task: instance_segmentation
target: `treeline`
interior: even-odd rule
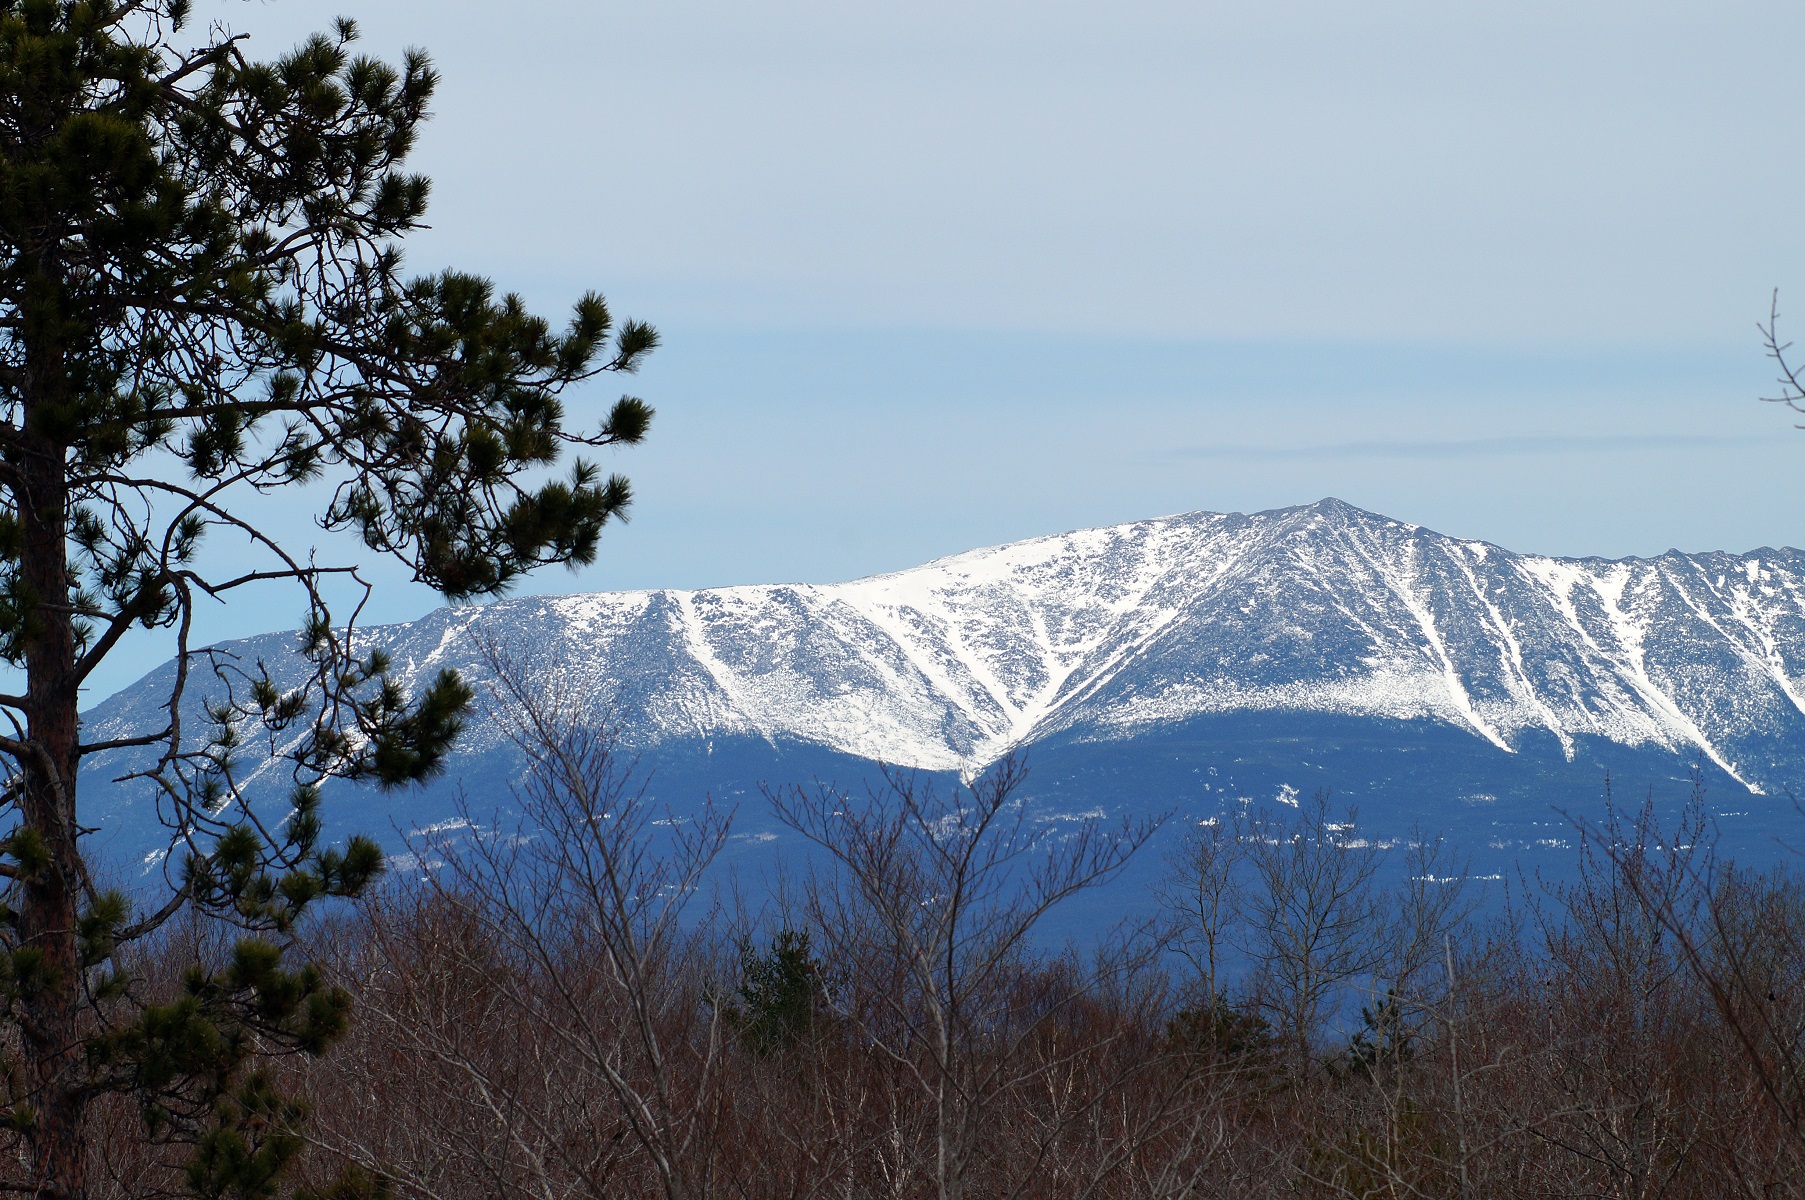
[[[299,1185],[425,1200],[596,1197],[1771,1197],[1805,1195],[1805,881],[1790,869],[1752,873],[1711,857],[1699,806],[1665,837],[1645,814],[1590,831],[1572,882],[1530,886],[1480,918],[1460,869],[1429,836],[1389,849],[1363,843],[1324,797],[1279,816],[1251,814],[1197,827],[1170,864],[1160,920],[1063,953],[1042,947],[1047,913],[1114,874],[1150,837],[1148,825],[1044,822],[1016,800],[1022,770],[1007,762],[966,791],[933,790],[902,774],[872,795],[792,791],[771,796],[779,816],[818,845],[822,867],[755,914],[719,902],[703,885],[731,830],[713,810],[674,823],[644,802],[600,735],[520,691],[512,699],[531,770],[513,800],[533,831],[448,830],[415,848],[420,861],[355,908],[304,931],[306,948],[352,999],[350,1032],[325,1056],[292,1056],[276,1071],[272,1107],[248,1151],[287,1156]],[[95,1196],[180,1193],[195,1148],[160,1144],[122,1103],[93,1137]],[[190,925],[140,957],[141,975],[178,994],[184,964],[233,953],[228,929]]]

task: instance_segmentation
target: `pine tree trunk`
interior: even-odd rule
[[[41,837],[48,861],[44,869],[24,881],[18,919],[20,945],[41,955],[42,987],[23,989],[22,1051],[35,1117],[28,1131],[33,1183],[39,1196],[78,1200],[86,1195],[83,1144],[85,1097],[78,1083],[81,1053],[77,1024],[81,989],[76,932],[80,882],[75,829],[75,794],[79,729],[75,628],[66,545],[67,485],[64,448],[32,430],[29,418],[20,462],[21,580],[35,604],[29,616],[26,707],[28,741],[21,806],[22,824]]]

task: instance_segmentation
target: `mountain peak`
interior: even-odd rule
[[[1372,528],[1381,527],[1415,531],[1423,527],[1375,512],[1331,496],[1312,503],[1271,510],[1256,515],[1277,517],[1296,516],[1315,518],[1337,525],[1348,525]]]

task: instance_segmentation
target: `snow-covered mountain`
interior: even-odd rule
[[[1805,553],[1790,549],[1613,560],[1539,557],[1440,534],[1334,501],[1253,514],[1192,513],[978,549],[905,571],[833,585],[774,585],[536,597],[439,610],[415,622],[369,630],[408,678],[450,666],[481,678],[479,638],[495,638],[566,696],[585,696],[648,762],[684,759],[683,778],[712,787],[704,760],[717,746],[819,756],[968,773],[1024,746],[1054,765],[1044,786],[1126,797],[1137,785],[1132,746],[1167,766],[1146,788],[1179,800],[1190,776],[1201,794],[1234,790],[1237,763],[1248,788],[1325,785],[1372,798],[1389,782],[1395,804],[1423,807],[1396,787],[1441,787],[1444,802],[1567,781],[1576,791],[1597,790],[1604,765],[1665,780],[1696,757],[1733,792],[1760,797],[1805,785]],[[167,667],[101,704],[86,717],[90,738],[120,736],[151,724]],[[1374,777],[1369,762],[1388,747],[1459,754],[1459,781],[1446,771]],[[454,778],[500,752],[494,727],[479,720],[460,750]],[[277,666],[291,639],[273,634],[236,648]],[[1069,784],[1108,757],[1112,783]]]

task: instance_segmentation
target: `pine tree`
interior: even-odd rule
[[[289,952],[289,933],[310,904],[359,892],[381,867],[374,843],[320,844],[319,785],[336,777],[399,787],[439,772],[471,693],[448,672],[411,698],[327,607],[333,579],[359,584],[354,567],[326,567],[255,526],[243,501],[256,493],[320,497],[319,523],[354,534],[454,600],[494,595],[540,564],[591,562],[605,522],[625,514],[629,487],[580,456],[584,449],[639,441],[652,411],[624,396],[597,429],[568,428],[560,395],[603,372],[629,372],[657,342],[649,326],[614,320],[600,295],[585,296],[561,330],[471,274],[404,275],[399,243],[426,213],[428,180],[403,168],[436,82],[427,58],[412,52],[397,67],[353,54],[351,21],[268,63],[250,59],[243,36],[190,32],[188,0],[0,0],[0,653],[24,681],[22,694],[0,696],[7,717],[0,910],[1,1120],[23,1140],[4,1189],[83,1197],[85,1119],[98,1096],[131,1095],[157,1139],[193,1146],[188,1185],[200,1195],[270,1195],[294,1149],[294,1110],[259,1064],[266,1052],[319,1053],[345,1025],[347,998]],[[137,786],[155,788],[178,866],[167,903],[144,913],[94,883],[84,853],[80,768],[85,755],[131,746],[153,755]],[[168,630],[177,643],[177,677],[162,726],[102,744],[81,742],[78,689],[131,629]],[[266,664],[239,663],[189,644],[196,604],[282,581],[299,588],[306,683],[280,688]],[[192,968],[177,1000],[151,1004],[121,963],[121,949],[187,911],[226,917],[244,934],[220,962]],[[285,755],[294,790],[287,820],[267,823],[240,795],[239,757],[256,738]],[[227,533],[261,560],[210,574],[198,550]],[[184,691],[206,690],[208,722],[184,724]]]
[[[795,1045],[813,1032],[827,1002],[827,984],[822,965],[811,949],[809,931],[785,927],[771,940],[768,952],[762,952],[749,937],[740,943],[741,981],[737,989],[737,1002],[729,1005],[727,1015],[744,1045],[757,1054],[769,1055]]]

